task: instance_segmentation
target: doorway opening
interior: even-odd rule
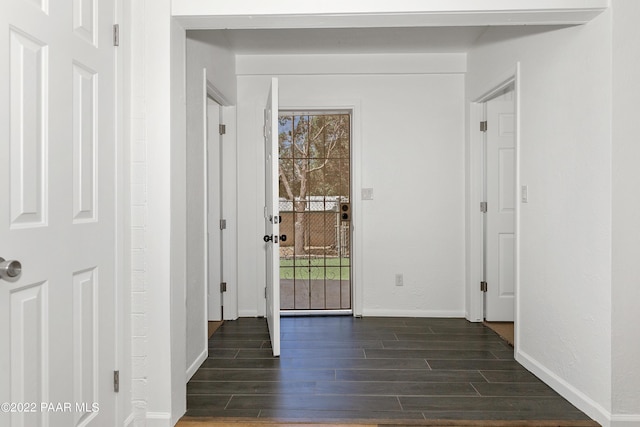
[[[280,290],[281,314],[352,314],[351,203],[351,113],[347,111],[280,111],[278,123],[279,141],[279,187],[280,233],[288,237],[280,242]]]
[[[485,203],[483,207],[484,217],[484,316],[487,321],[514,322],[515,273],[515,214],[517,202],[515,180],[516,157],[515,136],[514,87],[511,83],[484,104],[484,118],[483,124],[485,165],[484,169]]]
[[[515,98],[515,83],[511,81],[497,90],[482,103],[482,115],[481,130],[483,134],[483,180],[484,194],[482,207],[483,215],[483,317],[486,324],[514,347],[515,341],[515,323],[516,265],[516,214],[519,198],[517,188],[517,149]]]

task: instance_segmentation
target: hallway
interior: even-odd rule
[[[513,360],[513,349],[487,327],[461,319],[409,318],[285,317],[282,321],[282,354],[280,358],[272,358],[265,319],[247,318],[225,322],[209,340],[209,357],[187,386],[187,417],[229,417],[250,420],[274,419],[292,422],[402,422],[415,425],[433,420],[516,420],[520,422],[506,425],[522,425],[522,421],[554,421],[536,425],[594,426],[598,425]]]

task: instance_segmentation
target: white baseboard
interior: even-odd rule
[[[241,310],[238,312],[238,316],[241,317],[258,317],[258,314],[256,310]]]
[[[624,414],[625,415],[619,414],[614,414],[611,418],[611,422],[610,427],[640,427],[640,414],[628,414],[630,415]]]
[[[151,412],[147,412],[146,419],[146,427],[172,427],[171,420],[171,413]]]
[[[208,350],[206,347],[204,350],[189,367],[186,372],[186,381],[188,382],[207,358],[208,354]]]
[[[393,309],[388,309],[364,308],[362,315],[364,317],[370,316],[391,317],[426,317],[449,318],[464,318],[465,314],[464,310],[415,310]]]
[[[611,427],[611,413],[599,404],[569,383],[555,374],[525,352],[520,350],[516,352],[515,357],[517,361],[575,406],[604,427]]]

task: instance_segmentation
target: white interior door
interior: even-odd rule
[[[516,201],[515,184],[515,126],[513,101],[492,100],[487,102],[486,163],[486,185],[488,209],[486,216],[486,255],[485,278],[487,285],[487,291],[485,295],[485,318],[489,321],[514,321],[515,253],[515,205]]]
[[[266,254],[266,312],[273,352],[274,356],[280,356],[280,319],[279,236],[279,179],[278,136],[278,78],[272,78],[271,87],[265,110],[264,130],[265,144],[265,236]]]
[[[4,199],[0,206],[0,256],[22,262],[22,273],[15,278],[0,278],[0,401],[14,405],[0,411],[0,426],[47,426],[54,427],[115,425],[115,397],[113,379],[115,365],[116,214],[115,52],[112,41],[114,0],[1,1],[0,3],[0,148],[0,180],[4,187]]]
[[[222,321],[222,294],[220,286],[222,279],[222,231],[220,225],[222,206],[222,190],[221,179],[222,175],[221,148],[219,128],[220,122],[220,105],[208,97],[206,101],[207,121],[207,171],[208,227],[208,298],[208,321]]]

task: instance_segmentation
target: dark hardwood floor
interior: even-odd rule
[[[530,373],[514,360],[512,348],[488,327],[460,319],[408,318],[299,317],[284,317],[281,324],[281,358],[272,358],[266,319],[245,318],[225,322],[209,340],[209,357],[187,386],[187,420],[197,417],[256,420],[275,419],[287,422],[347,422],[351,420],[418,424],[432,420],[472,420],[563,421],[559,425],[598,425]]]

